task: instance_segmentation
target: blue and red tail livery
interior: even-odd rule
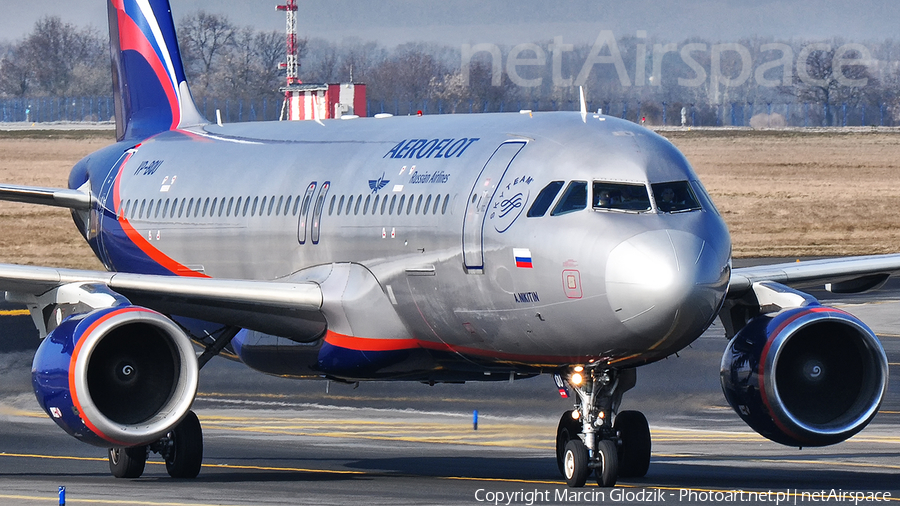
[[[167,1],[153,0],[109,0],[108,6],[117,124],[117,138],[121,140],[127,138],[142,139],[160,132],[205,122],[194,105],[186,82],[183,65],[176,38],[173,18]]]

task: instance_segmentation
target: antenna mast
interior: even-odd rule
[[[287,61],[280,66],[286,69],[286,73],[287,85],[300,84],[299,75],[299,67],[300,67],[298,55],[296,25],[296,15],[298,8],[295,0],[287,0],[286,5],[277,5],[276,9],[280,11],[285,11],[287,20],[286,26],[287,36]]]

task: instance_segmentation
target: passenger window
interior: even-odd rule
[[[283,203],[284,203],[284,197],[283,195],[279,197],[278,203],[275,209],[276,216],[279,216],[281,212]],[[273,201],[274,203],[274,199],[273,197]]]
[[[180,218],[182,217],[185,206],[185,199],[182,199],[181,204],[178,211],[178,217]],[[190,212],[190,208],[188,208],[188,215]],[[193,203],[193,199],[191,199],[191,204]]]
[[[255,216],[257,209],[257,207],[259,202],[259,198],[258,196],[254,198],[251,211],[251,216]],[[262,214],[261,211],[260,214]]]
[[[400,215],[402,214],[404,205],[406,199],[406,195],[401,196],[401,197],[399,205],[397,209],[397,214]]]
[[[337,215],[341,215],[342,210],[344,202],[345,197],[343,196],[341,196],[340,200],[337,206]],[[334,198],[333,196],[333,198],[332,201]]]
[[[269,200],[269,204],[266,212],[267,216],[271,216],[274,207],[275,201],[275,196],[272,196]]]
[[[432,199],[432,195],[428,195],[425,202],[423,209],[423,214],[427,214],[431,204]]]
[[[294,204],[291,212],[292,216],[296,216],[298,212],[299,205],[301,201],[301,196],[298,195],[294,200]]]
[[[169,199],[166,199],[164,205],[162,212],[162,218],[165,219],[165,217],[168,212],[170,201]],[[159,210],[159,206],[157,206],[157,211]]]
[[[447,195],[445,195],[443,204],[442,209],[442,214],[446,214],[450,197],[448,193]]]
[[[419,214],[421,208],[422,200],[423,196],[421,195],[420,194],[417,200],[415,210],[415,214]]]
[[[245,217],[247,216],[248,210],[250,203],[250,198],[248,195],[247,199],[245,199],[242,211],[242,216]],[[256,202],[254,200],[254,212],[255,210],[256,205],[255,207]]]
[[[393,214],[395,208],[396,202],[396,195],[394,195],[391,200],[391,202],[388,214]]]
[[[563,181],[553,181],[543,188],[536,197],[534,202],[527,213],[527,217],[543,217],[562,187],[564,183]]]
[[[366,198],[365,203],[363,207],[363,215],[366,215],[368,212],[371,196],[367,194]]]
[[[293,196],[289,195],[286,200],[283,211],[284,216],[288,216],[290,214],[290,210],[292,201],[292,197]]]
[[[651,206],[646,186],[642,184],[630,184],[603,182],[594,181],[593,184],[593,209],[600,210],[604,209],[611,210],[641,212],[650,210]]]
[[[568,186],[550,216],[557,216],[581,210],[587,208],[587,182],[581,181],[572,181]]]
[[[264,214],[268,198],[266,197],[268,196],[264,196],[260,205],[259,210],[259,215],[261,216]],[[257,201],[254,201],[254,206],[256,202]]]
[[[685,211],[699,210],[700,206],[688,182],[686,181],[673,182],[652,184],[651,186],[657,206],[660,212],[668,213],[687,212]]]
[[[345,215],[350,215],[351,210],[354,199],[354,196],[350,195],[348,199],[347,206],[345,210]]]
[[[411,212],[413,204],[414,196],[410,196],[407,206],[406,210],[406,214],[409,215]]]
[[[380,212],[381,215],[384,215],[388,200],[386,196],[382,199],[382,202]],[[396,199],[396,196],[394,196],[394,199]]]

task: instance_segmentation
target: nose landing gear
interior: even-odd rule
[[[564,380],[577,394],[575,409],[565,412],[561,418],[557,429],[556,446],[557,464],[569,487],[582,487],[593,470],[599,486],[608,487],[615,485],[618,477],[640,477],[645,475],[649,467],[651,444],[649,427],[643,414],[636,411],[622,411],[612,420],[621,402],[622,394],[636,384],[636,373],[634,369],[619,370],[577,366],[564,377],[556,375],[557,385],[562,385]]]

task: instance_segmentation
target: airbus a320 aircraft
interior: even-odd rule
[[[630,122],[582,111],[377,118],[215,125],[204,120],[191,101],[167,0],[108,0],[118,142],[83,159],[72,169],[67,190],[3,185],[2,199],[71,208],[75,222],[108,273],[0,264],[0,286],[10,300],[27,304],[43,339],[33,361],[33,385],[39,404],[62,429],[86,443],[109,448],[109,466],[115,477],[140,477],[150,451],[161,454],[172,477],[196,477],[202,462],[202,431],[192,411],[201,366],[221,351],[264,373],[345,381],[389,380],[431,383],[494,380],[552,374],[562,396],[574,391],[575,407],[562,415],[556,438],[556,459],[569,486],[583,486],[592,471],[601,487],[648,472],[651,446],[648,422],[639,411],[618,411],[622,395],[636,383],[636,368],[686,348],[719,316],[731,340],[723,356],[721,378],[727,400],[742,419],[764,436],[789,446],[836,444],[862,430],[878,410],[887,385],[889,364],[877,337],[861,321],[790,287],[828,283],[833,292],[858,292],[877,287],[900,268],[900,255],[856,258],[732,270],[727,227],[685,157],[665,139]]]

